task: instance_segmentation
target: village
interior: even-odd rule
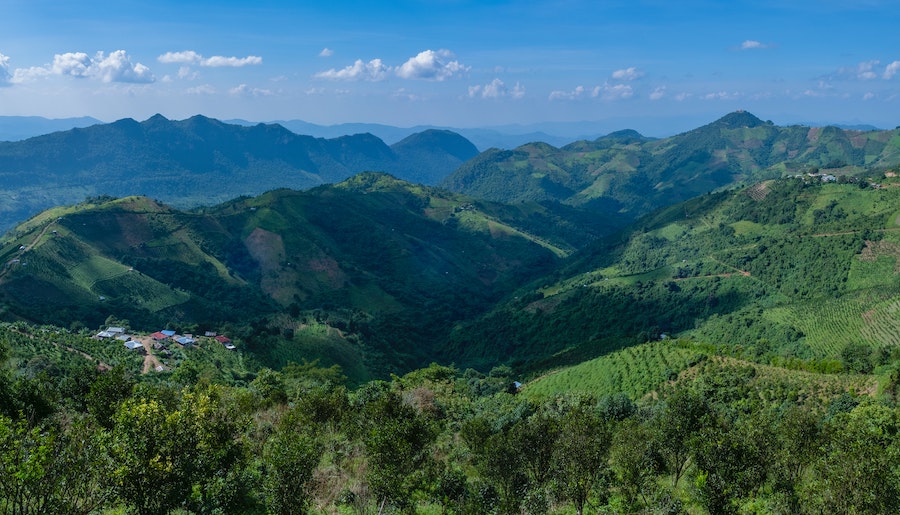
[[[161,330],[145,335],[129,334],[125,327],[115,326],[107,326],[107,328],[97,333],[94,338],[101,340],[113,340],[122,343],[126,349],[139,353],[144,356],[144,364],[142,373],[146,374],[152,371],[163,372],[170,370],[159,358],[169,358],[173,355],[170,346],[175,345],[182,349],[190,348],[206,344],[219,344],[229,351],[236,351],[237,348],[230,338],[212,331],[206,331],[203,336],[196,336],[192,334],[179,334],[173,330]]]

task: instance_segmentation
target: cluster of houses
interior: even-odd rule
[[[154,342],[154,348],[166,354],[168,350],[167,343],[174,341],[184,347],[189,347],[197,343],[197,339],[191,334],[178,335],[174,330],[161,330],[150,335]],[[127,334],[125,328],[111,326],[95,335],[97,339],[114,339],[123,342],[126,348],[133,350],[139,350],[143,351],[143,347],[142,343],[136,340],[131,336]],[[204,336],[212,338],[223,345],[227,350],[236,350],[236,347],[228,337],[212,332],[206,332]]]
[[[143,351],[143,345],[138,341],[134,340],[131,336],[127,334],[125,328],[121,327],[110,326],[105,330],[100,332],[95,336],[99,339],[114,339],[123,342],[126,348],[130,350],[136,350]]]

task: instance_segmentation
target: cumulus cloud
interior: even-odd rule
[[[75,77],[87,77],[91,72],[93,61],[86,53],[80,52],[73,53],[56,54],[50,68],[51,73],[59,75],[67,75]]]
[[[471,98],[500,98],[507,97],[517,99],[524,97],[525,91],[524,87],[519,82],[510,90],[501,79],[494,79],[491,83],[484,85],[477,85],[468,87],[468,96]]]
[[[96,75],[104,82],[151,83],[155,81],[155,78],[148,67],[140,63],[132,63],[130,58],[124,50],[117,50],[104,57],[103,52],[98,52],[94,60],[93,65],[96,71]]]
[[[770,47],[770,45],[754,40],[746,40],[741,43],[740,48],[742,50],[765,49]]]
[[[168,52],[157,57],[157,60],[162,63],[169,64],[175,63],[188,64],[198,64],[202,60],[202,56],[196,52],[192,51],[184,51],[180,52]]]
[[[644,76],[644,72],[635,67],[629,67],[627,68],[614,71],[611,75],[612,79],[619,81],[632,81]]]
[[[867,92],[862,97],[864,101],[866,101],[874,99],[876,96],[875,94],[871,92]]]
[[[104,82],[151,83],[156,80],[150,69],[141,63],[133,63],[130,57],[124,50],[117,50],[107,55],[101,51],[97,53],[92,57],[82,52],[72,52],[55,55],[52,63],[41,67],[33,67],[22,69],[16,69],[13,75],[12,82],[23,82],[51,75],[98,79]]]
[[[549,100],[573,100],[581,98],[585,95],[585,88],[579,84],[574,90],[570,91],[566,91],[558,90],[552,91],[549,95]]]
[[[381,59],[373,59],[366,63],[359,59],[351,65],[339,70],[335,69],[331,69],[323,72],[316,73],[314,77],[322,79],[356,81],[362,80],[369,81],[379,81],[385,79],[392,68],[384,64]]]
[[[217,93],[214,87],[208,84],[204,84],[194,87],[189,88],[185,91],[189,94],[204,95],[211,95]]]
[[[318,55],[321,57],[328,57],[333,56],[334,52],[333,50],[326,47],[322,49]]]
[[[666,86],[661,86],[654,89],[649,95],[649,100],[659,100],[666,96]]]
[[[446,50],[425,50],[407,61],[395,70],[399,77],[406,79],[415,79],[435,81],[442,81],[466,73],[470,68],[461,64],[457,60],[452,60],[453,54]]]
[[[256,56],[237,57],[213,56],[206,58],[197,52],[190,50],[178,52],[168,52],[159,56],[157,60],[162,63],[169,64],[189,64],[198,65],[206,67],[239,67],[262,64],[262,57]]]
[[[608,84],[608,83],[601,86],[596,86],[592,91],[592,97],[599,97],[605,100],[623,100],[633,97],[634,91],[630,85],[624,84]]]
[[[881,62],[877,60],[871,60],[858,63],[855,67],[843,67],[838,70],[838,75],[845,77],[866,81],[878,78],[878,74],[874,71],[874,67],[878,65]]]
[[[9,57],[1,53],[0,54],[0,86],[8,85],[12,76],[9,72]]]
[[[273,94],[271,90],[258,88],[253,88],[245,84],[241,84],[236,87],[229,90],[229,94],[240,96],[270,96]]]
[[[740,98],[741,94],[736,92],[717,91],[719,92],[711,92],[701,96],[700,98],[704,100],[728,100]]]
[[[888,80],[894,77],[900,70],[900,61],[894,61],[887,65],[883,74],[883,78]]]
[[[212,67],[241,67],[249,65],[255,65],[262,64],[262,58],[258,56],[249,56],[241,58],[235,57],[213,56],[212,57],[201,60],[201,66]]]

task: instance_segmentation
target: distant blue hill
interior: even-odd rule
[[[307,135],[320,138],[334,138],[349,135],[367,133],[374,135],[389,145],[396,143],[413,134],[429,130],[447,130],[457,133],[469,140],[481,151],[491,148],[511,149],[528,143],[542,142],[557,146],[561,146],[575,141],[588,139],[592,140],[611,131],[602,128],[599,122],[577,122],[565,124],[516,125],[480,128],[462,128],[428,125],[420,125],[407,128],[381,124],[357,123],[347,123],[332,125],[320,125],[300,120],[273,120],[264,123],[276,123],[299,135]],[[251,126],[259,123],[240,119],[231,119],[224,122],[238,125]],[[541,130],[545,125],[551,130]]]
[[[104,123],[100,120],[90,117],[51,119],[35,116],[0,116],[0,141],[18,141],[41,135],[78,128],[83,128]]]

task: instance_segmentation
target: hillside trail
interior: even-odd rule
[[[26,253],[34,248],[47,232],[56,223],[55,219],[46,224],[36,236],[32,240],[32,241],[20,248],[16,255],[9,261],[6,264],[0,271],[0,283],[3,280],[10,268],[14,260],[19,259]]]
[[[143,336],[139,340],[145,350],[144,362],[142,370],[142,374],[147,374],[153,371],[161,371],[165,369],[159,360],[152,352],[152,338],[148,336]]]

